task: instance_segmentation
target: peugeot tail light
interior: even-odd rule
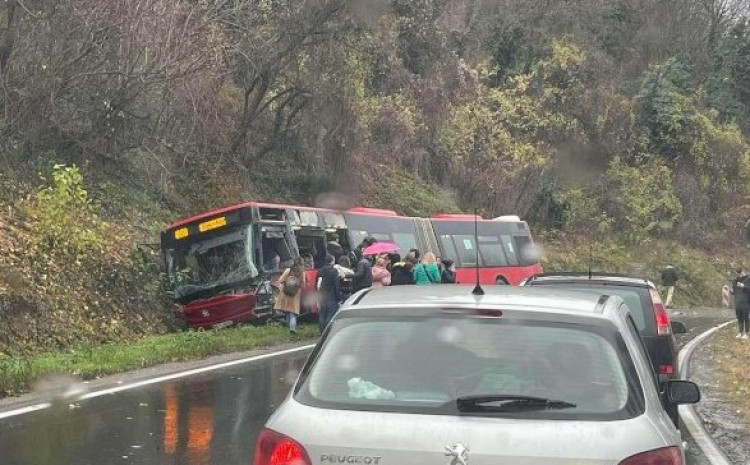
[[[671,330],[670,321],[665,307],[661,299],[655,290],[651,289],[650,293],[653,304],[658,336],[671,335]]]
[[[685,465],[684,462],[682,453],[678,447],[666,447],[668,448],[657,449],[632,456],[621,462],[619,465]]]
[[[293,439],[277,432],[269,429],[264,428],[259,434],[256,446],[255,454],[254,465],[312,465],[308,455],[303,446]]]

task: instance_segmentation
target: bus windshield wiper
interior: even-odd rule
[[[550,399],[539,397],[520,395],[469,395],[456,398],[458,410],[462,412],[472,412],[495,411],[500,412],[530,410],[551,410],[575,408],[577,404],[565,401]]]

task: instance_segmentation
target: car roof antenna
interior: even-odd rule
[[[475,266],[475,277],[476,283],[474,288],[471,293],[478,296],[486,294],[480,284],[479,258],[479,254],[478,227],[478,212],[475,207],[474,214],[474,228],[475,250],[476,261]]]

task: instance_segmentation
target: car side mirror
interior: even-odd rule
[[[693,404],[698,403],[701,399],[701,395],[699,387],[694,382],[683,380],[673,380],[667,382],[666,389],[667,398],[670,403],[677,404]]]
[[[683,323],[676,321],[672,321],[671,324],[672,333],[675,334],[684,334],[688,332],[686,327]]]

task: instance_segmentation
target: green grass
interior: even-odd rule
[[[28,392],[36,380],[45,375],[64,373],[78,376],[85,379],[128,371],[164,363],[196,360],[209,356],[314,339],[318,333],[317,325],[306,324],[300,326],[296,335],[290,335],[287,329],[279,325],[256,326],[242,326],[220,330],[200,332],[192,331],[145,337],[131,342],[118,342],[95,347],[74,349],[58,353],[44,354],[23,358],[0,358],[0,397]]]

